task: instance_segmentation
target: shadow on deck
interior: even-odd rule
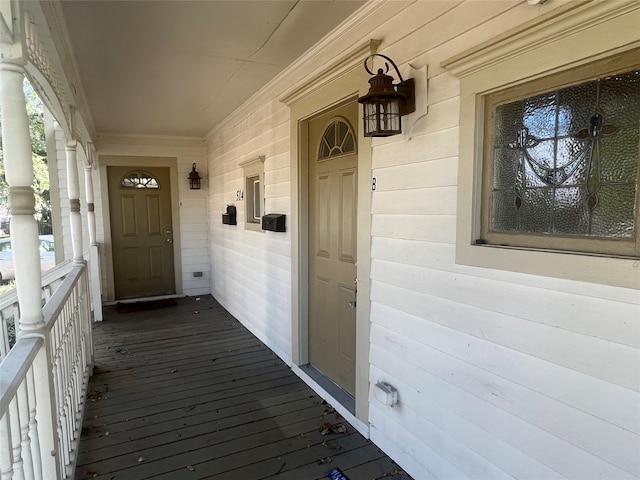
[[[321,479],[328,470],[338,467],[352,480],[388,478],[410,480],[409,476],[373,444],[363,437],[310,389],[273,353],[259,341],[210,296],[179,298],[176,306],[130,313],[118,313],[115,307],[105,308],[105,321],[94,326],[96,368],[90,384],[76,471],[76,480],[93,478],[111,480],[172,479],[222,479],[245,480],[272,478],[298,480]],[[320,434],[323,424],[345,425],[346,433]]]

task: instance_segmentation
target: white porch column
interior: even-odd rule
[[[74,263],[81,263],[84,261],[82,248],[82,223],[80,211],[79,186],[79,180],[77,162],[77,141],[68,141],[65,148],[67,173],[68,193],[70,208],[70,222],[72,241]]]
[[[9,186],[9,206],[11,214],[11,234],[17,294],[20,310],[20,321],[17,327],[18,338],[42,336],[45,344],[38,352],[27,380],[27,389],[33,393],[27,414],[34,415],[34,423],[37,427],[37,434],[27,438],[39,446],[39,450],[32,445],[31,453],[41,458],[32,458],[33,473],[32,478],[54,480],[62,478],[58,437],[56,433],[55,404],[52,372],[48,340],[42,310],[40,258],[37,223],[34,217],[35,209],[35,199],[33,189],[33,163],[27,113],[23,87],[27,57],[27,45],[25,29],[33,28],[33,22],[25,22],[25,2],[16,0],[0,0],[0,95],[4,162],[6,179]],[[0,469],[6,470],[6,445],[3,437],[0,455]],[[23,410],[17,414],[25,416],[24,397],[21,402]],[[29,458],[28,454],[21,453],[17,460]],[[0,428],[6,430],[4,421]]]
[[[89,234],[89,241],[91,246],[97,245],[96,234],[96,222],[94,200],[94,191],[92,175],[92,164],[85,164],[84,169],[84,174],[87,209],[87,219]]]
[[[87,163],[84,167],[88,226],[89,231],[90,249],[89,270],[91,299],[94,317],[94,321],[103,321],[102,309],[101,286],[101,273],[99,255],[99,247],[97,242],[95,209],[94,202],[94,191],[92,174],[93,166],[93,155],[92,144],[87,144]]]
[[[11,221],[10,225],[17,292],[21,313],[18,334],[36,332],[44,326],[41,303],[41,283],[40,258],[37,223],[34,217],[35,209],[35,200],[32,184],[34,179],[31,146],[25,98],[23,91],[24,68],[20,65],[0,62],[0,96],[2,104],[2,134],[6,180],[9,186],[9,206],[11,214]]]

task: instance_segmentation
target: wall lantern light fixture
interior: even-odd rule
[[[189,185],[190,189],[194,190],[202,188],[201,187],[201,178],[199,174],[196,169],[196,163],[192,163],[192,170],[189,175],[188,180],[189,178]]]
[[[415,83],[413,78],[403,80],[396,64],[387,56],[380,54],[373,54],[365,59],[364,66],[367,72],[373,76],[369,80],[370,88],[367,94],[357,99],[363,106],[364,136],[369,137],[386,137],[402,133],[401,117],[415,111]],[[377,56],[385,59],[385,69],[379,68],[376,74],[369,69],[367,62]],[[394,85],[394,78],[387,74],[390,68],[389,63],[393,66],[400,82]]]

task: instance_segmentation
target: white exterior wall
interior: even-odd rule
[[[383,406],[370,394],[370,437],[417,479],[560,478],[640,478],[640,296],[637,290],[455,264],[460,89],[458,80],[439,66],[443,60],[566,3],[557,1],[531,6],[522,1],[464,2],[392,2],[386,8],[394,15],[373,15],[334,36],[346,44],[374,38],[383,40],[379,50],[403,67],[429,65],[428,114],[410,140],[402,135],[373,142],[372,172],[378,189],[372,194],[371,263],[371,325],[370,381],[387,381],[398,389],[400,404],[393,408]],[[212,292],[225,307],[288,362],[292,358],[290,261],[291,241],[289,234],[259,233],[243,230],[243,202],[236,201],[236,190],[244,188],[239,162],[265,154],[267,211],[289,214],[295,207],[290,200],[290,166],[298,160],[288,151],[290,127],[286,108],[276,98],[301,79],[283,75],[209,136]],[[238,226],[222,225],[220,217],[227,203],[238,206]]]
[[[212,293],[224,307],[287,362],[291,360],[291,236],[289,231],[291,208],[290,193],[289,108],[273,98],[232,127],[214,134],[208,140],[210,146],[208,154],[210,179],[209,202],[211,221]],[[238,164],[264,155],[264,192],[266,213],[281,213],[287,215],[287,232],[274,232],[245,230],[245,201],[237,201],[237,190],[245,190],[243,168]],[[222,217],[227,205],[236,205],[238,225],[222,225]]]

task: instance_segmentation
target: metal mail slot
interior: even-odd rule
[[[286,214],[267,214],[262,217],[262,229],[265,230],[277,232],[285,232],[286,230],[285,224]]]

